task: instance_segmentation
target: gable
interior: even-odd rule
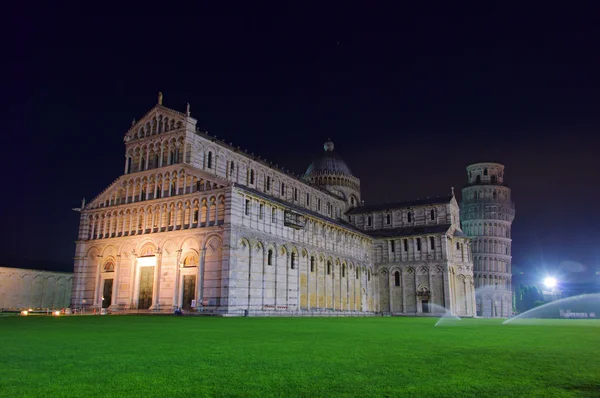
[[[156,105],[138,121],[132,125],[125,135],[125,142],[133,140],[169,132],[180,128],[186,126],[191,123],[194,130],[197,121],[187,115],[165,107],[161,105]]]
[[[198,169],[186,164],[176,164],[170,166],[148,170],[142,172],[123,175],[118,178],[86,205],[84,209],[88,210],[124,204],[120,202],[127,194],[131,197],[134,192],[139,193],[142,186],[145,188],[150,187],[150,192],[153,192],[152,185],[155,181],[159,182],[165,179],[172,181],[177,178],[182,178],[184,172],[188,177],[192,176],[217,188],[221,188],[230,185],[230,182],[222,178]],[[139,203],[140,201],[126,203],[128,204],[135,203]],[[154,198],[150,197],[149,201]],[[173,197],[179,196],[182,194]]]

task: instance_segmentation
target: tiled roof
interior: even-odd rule
[[[435,204],[447,204],[452,200],[453,196],[449,195],[450,196],[444,196],[431,198],[419,199],[401,202],[397,202],[377,204],[357,207],[350,210],[345,214],[361,214],[368,213],[385,210],[389,210],[402,208],[419,206]]]

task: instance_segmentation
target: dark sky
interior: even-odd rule
[[[513,231],[513,268],[533,273],[547,270],[585,279],[600,278],[600,190],[598,186],[600,113],[600,10],[562,3],[561,8],[487,5],[460,7],[427,3],[426,9],[325,6],[317,8],[258,8],[247,3],[228,3],[228,9],[176,7],[149,1],[142,7],[103,9],[45,8],[28,1],[27,8],[7,12],[3,27],[2,139],[2,156],[5,167],[1,200],[3,233],[0,265],[71,271],[79,215],[71,210],[84,197],[92,199],[122,173],[124,161],[123,137],[133,118],[141,118],[155,103],[158,90],[164,93],[164,105],[183,111],[187,101],[201,128],[300,174],[322,150],[322,144],[329,136],[362,184],[363,199],[368,203],[448,194],[454,185],[459,193],[466,180],[465,165],[480,161],[498,161],[506,164],[506,181],[512,189],[517,211]]]

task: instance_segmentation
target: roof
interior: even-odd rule
[[[352,176],[352,172],[344,161],[334,150],[334,146],[333,142],[329,141],[324,144],[324,153],[319,157],[314,160],[308,168],[304,176],[307,177],[316,176],[324,174],[343,174]]]
[[[450,228],[452,224],[436,224],[438,225],[422,226],[417,226],[405,227],[382,229],[374,230],[370,230],[364,231],[373,237],[380,238],[392,237],[420,235],[442,233],[446,233]]]
[[[325,173],[334,174],[341,174],[352,175],[352,173],[347,165],[340,156],[336,153],[332,151],[328,151],[323,153],[320,157],[314,160],[308,168],[305,174],[305,176],[309,177],[314,175],[327,174]]]
[[[389,210],[402,208],[436,204],[445,204],[450,203],[454,196],[450,195],[448,196],[444,196],[431,198],[419,199],[401,202],[390,203],[386,203],[363,206],[358,207],[350,209],[346,214],[361,214],[368,213],[385,210]]]
[[[266,194],[253,188],[248,187],[237,183],[233,183],[233,186],[249,192],[265,199],[280,204],[281,206],[312,217],[320,219],[323,221],[351,230],[352,232],[366,236],[369,236],[368,232],[357,228],[357,227],[340,219],[328,217],[314,211],[290,203],[275,197]]]

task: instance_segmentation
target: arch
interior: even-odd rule
[[[185,255],[181,264],[184,267],[197,267],[199,264],[199,257],[198,253],[194,251],[191,251]]]

